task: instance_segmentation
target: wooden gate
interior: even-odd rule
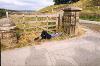
[[[15,15],[17,14],[13,15],[10,15],[10,19],[11,18],[14,23],[15,21],[15,23],[20,29],[29,30],[27,29],[32,29],[37,32],[41,32],[42,30],[51,31],[49,32],[56,31],[57,31],[58,27],[59,15],[57,14],[52,14],[38,15],[23,15],[25,14],[21,15]]]
[[[31,28],[35,30],[33,31],[40,32],[43,30],[50,31],[50,32],[54,31],[58,31],[58,30],[62,32],[64,32],[69,35],[75,35],[76,31],[75,31],[77,26],[79,22],[79,13],[82,9],[81,8],[73,7],[68,7],[64,9],[63,12],[56,14],[49,14],[35,15],[12,15],[10,16],[12,19],[14,23],[15,21],[16,25],[19,24],[23,26],[19,28],[26,30],[24,29],[31,29]]]

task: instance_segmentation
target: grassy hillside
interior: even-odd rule
[[[38,11],[41,11],[39,12],[49,13],[53,13],[52,10],[56,11],[57,13],[58,11],[58,9],[69,6],[74,6],[79,7],[83,9],[83,11],[91,13],[95,13],[93,12],[98,13],[100,13],[100,6],[97,6],[93,5],[93,0],[81,0],[75,3],[70,4],[66,4],[54,5],[49,6]]]
[[[96,4],[96,1],[93,0],[81,0],[75,3],[71,3],[71,4],[60,4],[60,5],[52,5],[52,6],[48,6],[48,7],[44,8],[43,9],[39,10],[39,12],[43,12],[43,13],[55,13],[59,11],[59,9],[63,8],[68,6],[75,6],[75,7],[79,7],[83,9],[81,12],[81,15],[80,18],[82,18],[82,19],[96,20],[96,21],[100,21],[100,6]],[[98,3],[100,3],[99,0]],[[95,5],[96,4],[96,5]]]

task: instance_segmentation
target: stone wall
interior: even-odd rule
[[[5,46],[10,47],[16,45],[17,40],[16,35],[16,33],[12,31],[8,32],[0,32],[0,34],[1,44]]]
[[[71,7],[64,10],[63,17],[62,18],[63,21],[62,21],[62,28],[65,33],[69,35],[75,35],[78,24],[79,23],[79,12],[80,11],[79,8],[74,8],[74,7]],[[79,10],[79,11],[78,10]]]

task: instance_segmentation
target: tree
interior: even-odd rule
[[[78,2],[80,0],[72,0],[72,2]]]
[[[55,5],[64,4],[68,3],[70,0],[54,0],[55,4]]]
[[[0,18],[4,16],[6,16],[6,12],[5,9],[0,9]]]
[[[55,5],[63,4],[75,2],[80,1],[78,0],[53,0],[55,3]]]
[[[100,6],[100,1],[98,0],[92,0],[92,4],[95,6]]]

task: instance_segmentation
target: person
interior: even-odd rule
[[[40,45],[41,40],[40,37],[38,37],[34,39],[36,45]]]
[[[51,35],[46,32],[48,31],[43,30],[41,34],[42,39],[51,39]]]
[[[39,37],[38,37],[33,40],[35,41],[39,40]]]
[[[50,35],[52,36],[50,37],[57,37],[62,35],[62,33],[55,33]]]

